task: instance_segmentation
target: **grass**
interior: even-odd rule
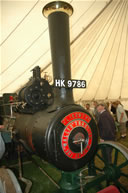
[[[48,179],[48,177],[43,174],[40,170],[41,169],[37,169],[37,168],[32,162],[31,164],[25,165],[23,169],[23,176],[26,178],[31,180],[33,185],[32,184],[32,188],[30,192],[31,193],[36,193],[40,192],[40,193],[44,192],[53,193],[51,192],[56,192],[57,190],[56,186]],[[58,182],[60,178],[60,172],[59,172],[54,168],[48,164],[42,162],[42,164],[40,164],[50,176],[54,179],[54,181]]]

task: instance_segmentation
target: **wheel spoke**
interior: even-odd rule
[[[104,164],[105,162],[105,161],[97,152],[96,155]]]
[[[104,158],[104,160],[107,160],[107,157],[106,146],[105,147],[103,146],[101,150],[102,155]]]
[[[127,193],[128,192],[128,188],[127,190],[119,181],[117,181],[115,182],[117,186]]]
[[[126,161],[118,166],[119,170],[120,169],[128,165],[128,160],[126,160]]]
[[[117,165],[118,155],[118,151],[119,150],[115,149],[115,154],[114,161],[114,165]]]
[[[123,176],[127,178],[128,178],[128,174],[122,173],[121,171],[121,176]]]
[[[104,182],[106,182],[102,185],[110,186],[109,185],[114,183],[119,189],[120,187],[120,191],[124,193],[128,193],[127,181],[128,177],[127,169],[128,163],[128,151],[124,146],[119,144],[115,142],[111,142],[107,141],[107,142],[100,143],[99,146],[97,153],[95,155],[96,158],[94,158],[95,162],[95,163],[93,166],[93,167],[96,171],[97,175],[98,171],[104,176]],[[97,182],[100,183],[101,181],[98,179]],[[98,177],[99,175],[96,176]],[[102,181],[103,183],[103,178]],[[120,181],[119,179],[120,177]]]
[[[99,168],[95,166],[94,167],[95,169],[101,172],[103,172],[103,169]]]

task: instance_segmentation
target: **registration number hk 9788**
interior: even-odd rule
[[[55,87],[66,88],[86,88],[86,81],[84,80],[76,80],[72,79],[72,80],[59,79],[55,79],[54,81],[54,85]]]

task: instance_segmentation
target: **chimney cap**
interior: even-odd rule
[[[69,3],[62,1],[53,1],[53,2],[46,4],[42,11],[43,15],[47,18],[51,13],[56,12],[63,12],[69,15],[70,16],[71,16],[73,12],[73,8]]]

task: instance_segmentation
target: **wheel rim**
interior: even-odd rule
[[[128,149],[124,146],[123,145],[116,142],[108,141],[101,143],[98,146],[98,148],[93,160],[89,163],[89,167],[88,171],[89,175],[94,175],[99,176],[97,175],[102,175],[105,180],[104,181],[104,186],[108,186],[110,184],[114,184],[118,187],[121,192],[128,192],[128,153]],[[107,158],[106,149],[106,148],[111,147],[112,149],[112,161],[110,164]]]

